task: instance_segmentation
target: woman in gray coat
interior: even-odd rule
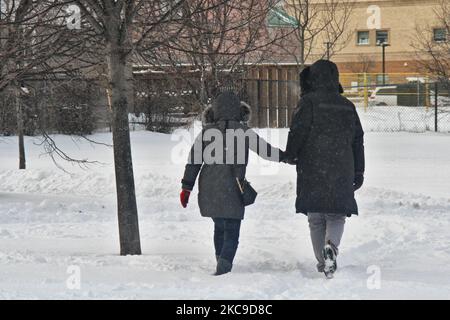
[[[247,105],[242,104],[238,96],[231,92],[225,92],[218,95],[214,100],[211,107],[205,110],[203,129],[192,146],[188,163],[185,169],[180,197],[182,206],[186,207],[192,190],[199,174],[199,185],[198,202],[202,216],[212,218],[214,222],[214,241],[217,264],[216,275],[224,274],[231,271],[238,245],[241,222],[244,217],[245,208],[240,191],[240,184],[245,180],[246,168],[248,161],[248,150],[250,149],[262,157],[268,160],[279,162],[284,159],[284,153],[278,149],[271,146],[246,125],[250,115],[250,110]]]

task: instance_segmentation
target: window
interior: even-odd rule
[[[376,44],[379,45],[383,44],[384,43],[389,43],[389,35],[388,31],[382,30],[377,30],[376,33]]]
[[[357,36],[357,44],[360,45],[369,45],[370,43],[369,31],[358,31]]]
[[[443,42],[447,40],[447,33],[445,28],[437,28],[433,30],[433,38],[435,42]]]

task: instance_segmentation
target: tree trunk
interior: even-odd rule
[[[114,156],[117,194],[118,217],[120,244],[120,255],[137,255],[141,254],[139,230],[134,178],[132,161],[130,137],[128,118],[128,104],[126,70],[126,56],[118,45],[110,45],[108,64],[112,93],[112,130],[114,149]]]
[[[304,69],[305,67],[305,35],[303,30],[301,31],[300,42],[300,50],[299,63],[299,68],[298,73]]]
[[[17,124],[17,131],[19,146],[19,169],[22,170],[26,169],[26,159],[25,155],[24,136],[24,119],[23,108],[20,99],[20,87],[21,86],[17,85],[14,88],[14,95],[16,108]]]

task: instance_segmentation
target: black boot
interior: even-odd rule
[[[216,276],[222,275],[227,273],[231,272],[232,268],[232,263],[222,258],[218,258],[217,267],[215,275]]]

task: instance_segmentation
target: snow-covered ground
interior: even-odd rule
[[[57,169],[39,147],[33,144],[34,138],[26,138],[28,168],[25,172],[17,170],[17,147],[15,137],[0,138],[0,298],[138,298],[161,299],[345,299],[450,298],[450,135],[427,133],[367,133],[366,138],[367,173],[365,187],[357,194],[361,215],[348,219],[338,262],[339,269],[333,281],[316,272],[306,219],[303,215],[294,215],[295,185],[295,168],[284,164],[270,165],[251,157],[248,178],[259,193],[257,204],[248,208],[242,229],[240,245],[233,273],[220,277],[211,276],[215,266],[212,239],[212,221],[200,217],[194,193],[187,210],[179,206],[179,190],[183,166],[174,155],[178,141],[172,141],[171,136],[140,131],[132,133],[133,152],[143,256],[124,257],[118,256],[118,241],[111,148],[60,136],[54,138],[71,156],[99,161],[85,170],[64,163],[70,174]],[[278,146],[285,146],[287,130],[271,130],[268,139]],[[75,290],[67,281],[74,278],[80,270],[81,288]],[[98,141],[111,142],[110,134],[102,133],[91,137]]]

